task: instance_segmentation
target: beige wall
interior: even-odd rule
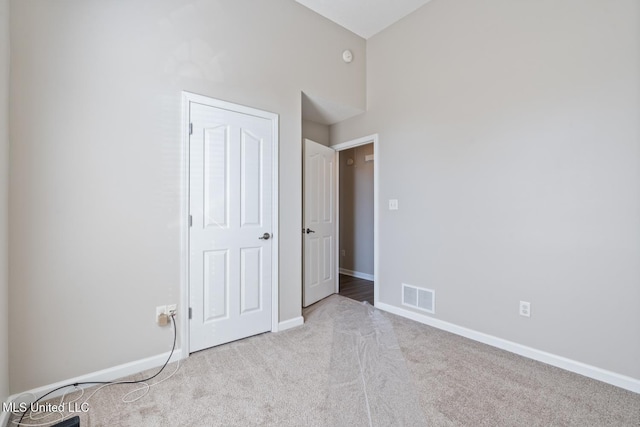
[[[328,146],[330,141],[329,140],[329,126],[318,123],[308,120],[302,120],[302,139],[309,139],[323,145]]]
[[[365,41],[290,0],[145,1],[141,0],[12,1],[12,127],[11,236],[11,322],[19,332],[10,337],[11,391],[16,392],[169,351],[171,330],[154,325],[155,306],[179,301],[180,263],[180,165],[181,90],[186,90],[280,114],[280,321],[301,315],[301,91],[307,91],[340,103],[365,108]],[[347,48],[354,50],[354,63],[344,64],[340,53]]]
[[[9,5],[8,0],[0,0],[0,402],[4,402],[9,395],[9,375],[8,360],[9,342],[8,333],[9,329],[8,302],[9,295],[8,286],[8,185],[9,177],[8,168],[8,150],[9,146],[8,123],[9,53]]]
[[[532,1],[490,0],[436,0],[367,41],[368,114],[332,127],[332,144],[379,132],[380,202],[380,301],[401,307],[401,282],[437,290],[436,318],[618,373],[640,379],[640,176],[640,3],[636,0],[554,0]],[[518,316],[518,301],[531,301],[532,318]],[[399,199],[400,210],[391,212],[384,207],[390,197]]]
[[[365,156],[373,154],[373,144],[368,144],[339,152],[340,190],[339,194],[340,234],[340,250],[345,251],[345,255],[340,254],[340,268],[362,273],[374,275],[374,161],[365,162]],[[353,160],[353,165],[347,165],[348,158]]]

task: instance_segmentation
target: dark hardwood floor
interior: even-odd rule
[[[341,274],[339,276],[339,295],[344,296],[359,301],[366,301],[373,306],[374,302],[374,282]]]

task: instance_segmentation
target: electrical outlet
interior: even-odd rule
[[[521,301],[520,300],[519,307],[519,314],[522,316],[526,317],[530,317],[531,313],[531,309],[530,304],[529,302]]]
[[[342,249],[340,252],[341,252],[341,256],[346,256],[346,250]]]
[[[398,210],[398,200],[396,199],[390,199],[389,202],[389,210]]]
[[[169,304],[171,305],[167,305],[167,314],[171,316],[172,315],[176,313],[177,309],[177,305],[175,304]]]

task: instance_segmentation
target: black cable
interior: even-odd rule
[[[158,376],[165,368],[168,364],[174,352],[177,338],[177,329],[175,321],[175,313],[170,316],[172,321],[174,336],[172,349],[168,358],[158,372],[148,378],[134,381],[107,381],[85,382],[70,383],[56,388],[48,392],[31,403],[30,408],[47,396],[59,390],[72,386],[76,387],[80,385],[105,385],[112,384],[110,385],[125,384],[136,384],[148,381]],[[23,420],[27,413],[31,412],[31,408],[23,413],[17,425],[21,425]]]

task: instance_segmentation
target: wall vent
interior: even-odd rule
[[[430,289],[420,288],[402,283],[402,304],[408,306],[430,313],[435,313],[435,291]]]

